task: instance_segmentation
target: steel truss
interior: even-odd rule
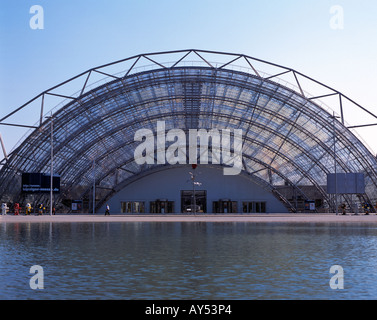
[[[187,50],[142,54],[91,69],[45,91],[0,119],[0,125],[14,125],[31,128],[32,132],[1,162],[0,179],[0,200],[5,201],[21,201],[20,174],[24,172],[50,172],[50,120],[54,120],[54,171],[61,175],[63,192],[54,201],[59,202],[66,198],[90,198],[94,180],[97,189],[98,207],[114,194],[145,173],[161,169],[166,166],[150,165],[138,166],[134,161],[134,133],[141,128],[155,129],[156,120],[166,121],[166,131],[177,127],[186,131],[193,128],[243,129],[244,135],[243,154],[243,173],[274,194],[292,211],[296,210],[295,206],[279,192],[279,186],[291,186],[304,200],[309,198],[300,186],[313,186],[323,197],[330,207],[334,208],[334,201],[326,193],[326,174],[334,172],[336,163],[338,172],[364,172],[366,182],[366,191],[361,200],[373,203],[377,201],[377,160],[352,131],[356,127],[377,125],[373,123],[348,126],[344,114],[344,101],[350,102],[360,111],[377,120],[376,115],[339,92],[295,70],[244,55],[192,49]],[[36,125],[4,122],[29,106],[40,100],[39,120]],[[339,119],[334,122],[332,111],[319,103],[319,99],[337,95],[339,104],[334,108],[340,111]],[[45,120],[46,100],[48,96],[60,97],[63,102],[53,111],[52,118]],[[314,96],[307,94],[303,85],[303,79],[324,88],[327,93]],[[62,94],[64,87],[82,78],[83,84],[75,95]],[[267,75],[257,70],[256,64],[280,69],[276,73]],[[291,75],[295,86],[278,83],[283,75]],[[107,77],[93,85],[94,75]],[[336,154],[334,158],[334,131],[336,139]],[[114,71],[114,67],[124,68],[122,72]]]

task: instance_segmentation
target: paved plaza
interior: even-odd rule
[[[35,215],[26,216],[22,215],[17,216],[11,215],[0,216],[0,223],[15,223],[19,222],[23,223],[42,222],[63,222],[67,223],[74,222],[253,222],[258,223],[265,222],[316,223],[377,223],[377,215],[373,214],[369,215],[361,214],[357,215],[353,214],[339,215],[333,214],[306,214],[263,214],[243,215],[239,214],[227,215],[185,215],[181,214],[169,215],[129,215],[113,214],[109,216],[84,214],[83,215],[59,214],[51,216],[47,214],[41,216]]]

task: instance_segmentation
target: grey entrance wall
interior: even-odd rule
[[[266,212],[273,213],[288,212],[282,203],[272,194],[268,192],[256,184],[244,175],[225,176],[221,167],[211,167],[207,165],[198,165],[195,171],[188,165],[175,166],[170,169],[153,173],[138,180],[129,185],[113,196],[108,202],[111,208],[112,213],[121,213],[121,202],[130,201],[135,201],[144,202],[145,206],[145,213],[149,213],[150,207],[150,201],[161,199],[175,202],[174,206],[176,212],[180,212],[181,204],[181,190],[192,190],[191,172],[195,172],[195,180],[201,184],[194,187],[198,190],[207,190],[207,212],[212,213],[212,202],[221,199],[228,199],[232,201],[237,201],[238,212],[242,212],[242,202],[255,201],[266,202]],[[104,212],[104,207],[99,210],[99,213]]]

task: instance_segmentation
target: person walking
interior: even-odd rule
[[[43,215],[45,208],[42,203],[39,205],[38,215]]]
[[[108,215],[110,215],[110,208],[108,204],[106,204],[105,216]]]
[[[15,203],[14,208],[14,215],[19,215],[20,207],[19,203]]]
[[[346,215],[346,204],[344,203],[339,207],[341,207],[342,213],[342,215]]]
[[[7,203],[2,203],[2,207],[1,205],[2,209],[2,215],[7,215],[7,211],[8,207],[7,208]]]
[[[26,206],[26,213],[25,211],[26,215],[30,215],[31,213],[32,208],[30,203],[27,203]]]

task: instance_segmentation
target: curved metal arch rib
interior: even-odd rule
[[[288,183],[303,193],[299,186],[307,184],[314,186],[326,198],[324,189],[326,174],[334,171],[333,139],[334,135],[331,115],[302,94],[260,76],[225,68],[227,63],[215,69],[212,65],[181,67],[176,64],[169,68],[160,64],[160,68],[113,78],[113,80],[86,92],[82,90],[80,95],[55,112],[53,119],[54,123],[55,171],[61,173],[64,192],[60,198],[73,194],[78,185],[84,193],[90,190],[93,159],[102,172],[96,175],[96,182],[99,187],[117,190],[134,176],[147,169],[138,167],[132,160],[136,144],[133,140],[133,135],[137,129],[144,128],[154,129],[157,120],[165,120],[166,130],[177,128],[186,130],[196,128],[242,128],[244,133],[244,171],[270,186],[270,190],[276,190],[276,186]],[[338,167],[345,172],[364,172],[367,178],[367,199],[376,202],[377,174],[376,160],[362,143],[341,122],[335,121],[338,153],[336,159]],[[49,121],[45,121],[18,147],[0,173],[2,185],[15,177],[15,168],[20,172],[31,171],[48,172],[50,161]],[[7,193],[17,197],[16,188],[6,190],[2,187],[0,197]],[[112,195],[112,191],[103,194],[104,199]]]

